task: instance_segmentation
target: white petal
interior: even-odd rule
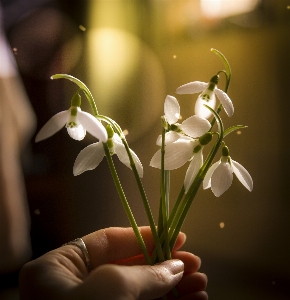
[[[184,133],[194,138],[200,137],[201,136],[208,131],[211,127],[211,125],[209,121],[203,118],[194,115],[183,121],[180,127]]]
[[[175,124],[178,120],[180,116],[180,107],[178,102],[176,98],[172,96],[168,95],[165,100],[164,105],[164,111],[166,119],[169,124]]]
[[[179,94],[192,94],[201,92],[208,87],[208,83],[198,81],[194,81],[183,85],[177,88],[176,93]]]
[[[211,187],[211,177],[213,173],[220,163],[220,160],[219,160],[210,167],[205,176],[203,182],[203,189],[209,189],[207,188]]]
[[[104,151],[102,142],[98,142],[90,145],[83,149],[78,155],[75,161],[73,169],[73,174],[76,176],[88,170],[92,170],[96,168],[102,160],[104,156]]]
[[[185,192],[186,194],[196,176],[203,164],[203,157],[201,149],[199,152],[195,154],[187,170],[184,182]]]
[[[47,138],[48,138],[64,127],[68,119],[70,114],[70,110],[66,110],[58,113],[51,118],[41,129],[36,136],[35,141],[36,142],[38,142]]]
[[[90,114],[86,112],[84,112],[79,109],[77,115],[78,120],[89,133],[98,139],[103,142],[106,142],[108,138],[106,129],[105,128],[95,117]]]
[[[206,105],[212,108],[213,109],[215,109],[216,102],[216,98],[214,93],[213,93],[210,100],[209,101],[203,100],[200,94],[195,104],[195,114],[199,116],[200,117],[207,119],[212,115],[212,112],[207,108],[204,106]]]
[[[84,138],[86,134],[86,130],[84,128],[81,124],[76,125],[78,126],[72,127],[67,127],[68,135],[69,133],[70,137],[74,139],[79,141],[83,139],[84,139]]]
[[[250,191],[252,191],[253,187],[253,181],[249,173],[248,172],[242,165],[235,161],[231,159],[231,163],[232,163],[233,170],[235,174],[241,183]]]
[[[170,131],[165,134],[165,145],[171,143],[175,142],[176,141],[180,138],[182,137],[182,135],[174,131]],[[159,135],[157,139],[156,143],[158,146],[162,146],[162,135]]]
[[[114,146],[115,152],[121,162],[125,165],[131,169],[130,161],[124,145],[123,146],[123,143],[116,142],[114,139]],[[130,149],[137,171],[141,179],[143,176],[143,167],[138,157],[133,150]]]
[[[182,138],[177,141],[173,143],[171,143],[165,146],[165,150],[164,167],[165,170],[171,170],[176,169],[180,167],[186,163],[192,156],[194,147],[198,144],[198,141],[188,140]],[[150,162],[150,166],[161,169],[161,150],[158,150],[154,155],[151,160]]]
[[[221,162],[215,170],[212,175],[211,180],[211,189],[215,196],[218,197],[221,195],[231,186],[233,178],[233,174],[232,169],[229,163],[227,162]]]
[[[234,111],[234,107],[232,102],[228,95],[223,91],[217,88],[216,87],[215,92],[216,94],[227,114],[230,118],[233,115]]]

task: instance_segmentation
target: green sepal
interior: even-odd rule
[[[177,132],[181,132],[181,131],[178,125],[174,124],[171,124],[169,127],[170,130],[173,131]]]
[[[193,152],[195,153],[197,153],[202,149],[202,145],[198,145],[194,148]]]
[[[226,146],[225,145],[222,149],[222,156],[227,157],[229,156],[229,148]]]
[[[215,83],[213,84],[217,85],[219,81],[219,75],[217,75],[219,74],[215,75],[210,79],[210,83]]]
[[[224,137],[233,132],[240,129],[246,128],[249,126],[240,125],[237,125],[230,127],[225,130],[224,133]]]
[[[203,146],[208,144],[212,139],[212,133],[210,132],[208,132],[206,133],[199,138],[199,141],[202,146],[203,144]]]

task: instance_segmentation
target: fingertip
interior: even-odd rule
[[[174,246],[173,251],[175,251],[182,247],[185,243],[187,238],[186,234],[182,232],[179,232],[176,242]]]
[[[185,265],[185,271],[184,269],[185,274],[196,272],[200,269],[201,264],[201,260],[200,257],[193,254],[189,252],[183,251],[176,251],[172,253],[172,258],[177,259],[179,259],[183,261]]]
[[[170,259],[172,260],[167,260],[159,264],[160,265],[164,267],[169,271],[170,271],[172,275],[176,275],[180,273],[183,275],[184,269],[184,264],[182,260],[178,259]]]

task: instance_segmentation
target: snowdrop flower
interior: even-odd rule
[[[187,161],[191,161],[187,170],[184,182],[185,192],[186,193],[197,174],[203,164],[203,157],[202,152],[203,146],[210,142],[212,138],[212,133],[205,133],[201,138],[197,139],[193,139],[185,136],[172,143],[170,143],[165,146],[164,167],[165,170],[173,170],[178,168],[184,165]],[[152,158],[150,162],[150,166],[161,169],[161,150],[158,150]]]
[[[50,137],[61,129],[65,126],[67,129],[68,133],[73,139],[78,140],[82,140],[85,136],[87,131],[92,135],[98,139],[103,142],[107,142],[107,133],[105,128],[95,117],[88,113],[82,111],[80,107],[81,101],[80,95],[77,92],[73,97],[71,101],[71,107],[67,110],[60,112],[55,115],[44,125],[36,136],[35,141],[38,142]]]
[[[227,94],[221,90],[217,88],[218,81],[219,79],[219,75],[214,75],[211,79],[209,83],[202,82],[198,81],[191,82],[183,85],[177,88],[176,93],[179,94],[193,94],[197,93],[202,92],[198,97],[195,106],[195,114],[206,119],[210,117],[212,113],[203,105],[205,104],[209,106],[213,109],[215,109],[216,101],[216,96],[217,96],[224,108],[228,116],[232,116],[234,112],[234,108],[231,100]]]
[[[94,143],[88,146],[81,151],[78,155],[75,161],[73,169],[73,174],[76,176],[81,174],[86,171],[95,169],[100,163],[105,155],[102,142]],[[107,144],[109,148],[111,155],[116,154],[121,162],[125,165],[131,169],[130,161],[124,145],[123,144],[121,139],[118,134],[114,133],[111,127],[107,126],[108,135],[108,139]],[[130,149],[138,173],[141,178],[143,177],[143,167],[137,155]]]
[[[182,122],[182,124],[177,123],[180,117],[180,107],[178,102],[176,98],[172,96],[168,95],[165,100],[164,105],[164,114],[163,125],[166,130],[168,130],[165,135],[165,145],[176,141],[180,138],[185,134],[193,138],[196,138],[201,136],[210,129],[211,126],[209,122],[205,119],[195,115],[190,117]],[[161,146],[162,142],[161,134],[156,141],[157,145]]]
[[[242,165],[235,161],[230,158],[228,148],[225,146],[222,151],[223,152],[222,156],[220,160],[212,165],[205,176],[203,183],[203,188],[206,189],[211,187],[211,189],[215,196],[218,197],[221,195],[231,186],[233,178],[233,172],[242,184],[251,192],[253,188],[253,181],[250,175],[246,169]]]

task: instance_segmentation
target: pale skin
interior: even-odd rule
[[[137,300],[157,299],[166,294],[168,299],[174,299],[170,291],[175,285],[181,300],[204,300],[209,299],[205,290],[207,283],[207,278],[205,274],[198,272],[201,262],[199,258],[191,253],[179,250],[187,238],[183,233],[179,234],[172,256],[173,259],[153,266],[146,265],[135,236],[131,228],[106,228],[82,237],[88,249],[91,262],[91,271],[88,272],[85,263],[85,259],[81,250],[75,246],[66,245],[45,254],[39,258],[28,263],[21,269],[19,282],[20,300],[47,299],[61,300],[68,299],[75,300],[79,299],[84,300],[96,299],[109,300]],[[149,227],[139,227],[149,252],[154,250],[154,243]]]

